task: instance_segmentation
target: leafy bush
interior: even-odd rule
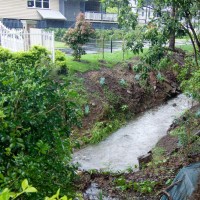
[[[112,36],[113,41],[114,39],[117,40],[122,40],[124,36],[124,30],[117,29],[115,30],[105,30],[97,29],[96,28],[94,37],[97,39],[101,39],[103,36],[105,40],[110,40]]]
[[[89,37],[90,37],[94,34],[94,30],[91,28],[91,24],[85,20],[85,17],[83,13],[81,13],[77,16],[76,21],[75,28],[70,28],[66,33],[63,38],[63,39],[67,45],[69,45],[73,50],[74,51],[72,55],[74,56],[74,60],[80,61],[81,56],[85,54],[85,52],[82,46],[87,42],[89,41]]]
[[[43,47],[37,46],[35,46],[27,52],[21,52],[13,53],[8,50],[1,47],[0,48],[0,62],[7,62],[5,61],[13,62],[13,64],[20,65],[24,65],[24,64],[28,66],[37,66],[37,62],[38,63],[42,64],[41,63],[42,60],[46,60],[44,61],[46,64],[51,63],[51,60],[49,56],[49,52]]]
[[[28,199],[40,199],[39,196],[47,196],[51,195],[55,188],[60,188],[62,192],[68,195],[71,182],[75,176],[75,167],[70,164],[71,156],[71,147],[69,139],[70,131],[72,126],[77,124],[77,117],[79,109],[74,101],[76,97],[76,91],[69,89],[69,84],[67,80],[53,80],[51,76],[53,64],[50,62],[48,54],[40,48],[36,48],[26,53],[11,53],[1,49],[0,54],[1,58],[5,52],[7,56],[4,62],[0,62],[0,133],[0,188],[6,187],[15,190],[19,187],[19,181],[27,177],[30,182],[40,191],[40,193],[31,195]]]
[[[24,179],[21,185],[21,191],[19,192],[12,192],[7,188],[6,188],[1,192],[0,193],[0,200],[7,200],[12,199],[12,200],[16,199],[20,199],[17,197],[21,196],[20,197],[24,194],[27,194],[37,192],[37,189],[33,187],[30,185],[29,184],[27,179]],[[60,197],[60,189],[51,197],[45,197],[45,200],[71,200],[73,199],[68,199],[67,196],[64,196],[60,198],[59,195]]]
[[[115,131],[119,128],[121,127],[122,123],[122,122],[117,119],[114,120],[109,122],[97,122],[94,126],[92,130],[91,129],[92,136],[89,140],[89,142],[93,144],[98,143],[104,139],[110,134]]]
[[[57,67],[59,67],[58,75],[59,74],[64,74],[64,75],[68,73],[67,62],[66,56],[65,53],[62,52],[58,50],[55,52],[55,63]]]
[[[184,91],[188,96],[192,97],[198,101],[200,102],[200,92],[199,94],[200,88],[200,70],[198,69],[195,71],[191,73],[192,68],[192,64],[189,68],[187,66],[186,68],[182,70],[181,74],[179,76],[182,80],[181,86]],[[183,77],[185,77],[188,79],[183,80]],[[193,70],[195,69],[194,67]]]
[[[199,68],[196,64],[195,60],[189,56],[185,58],[184,62],[184,66],[182,67],[181,67],[177,64],[176,64],[173,66],[174,68],[177,72],[178,76],[177,76],[179,81],[181,82],[181,88],[186,92],[184,93],[190,94],[189,89],[190,86],[192,87],[194,87],[190,85],[193,82],[198,80],[192,79],[195,77],[193,76],[198,76],[197,73],[198,75]],[[196,84],[195,82],[194,84]]]
[[[54,31],[55,41],[59,41],[62,42],[62,39],[67,30],[66,28],[48,28],[47,31]]]

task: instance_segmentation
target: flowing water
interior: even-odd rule
[[[129,167],[133,167],[138,164],[138,157],[145,154],[151,150],[155,146],[159,139],[166,135],[168,129],[174,119],[181,115],[184,111],[192,106],[192,100],[182,94],[177,97],[173,99],[168,101],[167,103],[145,112],[141,114],[125,126],[121,128],[110,136],[105,140],[96,145],[90,145],[85,148],[74,153],[73,158],[73,162],[76,163],[77,162],[81,164],[80,169],[89,170],[94,169],[107,171],[108,170],[112,171],[125,170]]]

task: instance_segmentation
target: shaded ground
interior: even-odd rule
[[[200,198],[200,176],[199,178],[199,182],[197,187],[195,191],[191,197],[190,200],[199,200]]]

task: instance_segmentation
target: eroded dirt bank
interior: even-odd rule
[[[91,129],[94,124],[99,121],[106,121],[113,119],[112,111],[124,114],[131,113],[137,114],[162,103],[171,97],[175,96],[179,93],[179,89],[175,74],[172,70],[160,72],[164,78],[162,81],[158,81],[154,72],[149,73],[149,77],[146,84],[142,81],[138,81],[138,76],[129,68],[136,64],[138,60],[135,59],[126,64],[117,66],[115,69],[111,69],[104,67],[98,71],[93,71],[78,75],[84,79],[84,83],[87,90],[88,91],[90,112],[83,120],[83,128],[86,132],[86,137],[91,137]],[[177,148],[178,144],[178,138],[170,135],[168,135],[159,141],[158,147],[163,148],[164,146],[165,155],[149,163],[148,167],[137,172],[133,172],[123,173],[119,173],[115,174],[111,173],[94,171],[86,172],[78,172],[81,174],[81,178],[76,183],[77,188],[81,191],[85,192],[88,187],[93,183],[97,184],[99,189],[103,191],[104,194],[110,198],[123,200],[136,199],[143,200],[159,199],[159,192],[167,187],[181,168],[191,163],[200,161],[200,154],[193,156],[186,155],[183,148]],[[137,184],[134,186],[135,183],[139,183],[142,187],[146,188],[150,187],[151,192],[142,192],[137,189]],[[129,109],[122,111],[122,105]],[[79,133],[81,137],[83,133],[80,129]],[[177,124],[172,126],[172,129],[176,128]],[[84,199],[91,199],[86,195]]]
[[[94,184],[98,187],[98,192],[103,190],[103,194],[109,199],[128,200],[159,200],[161,195],[160,192],[165,190],[171,183],[181,168],[190,164],[191,163],[195,163],[200,161],[200,119],[199,114],[200,106],[196,105],[189,111],[179,118],[176,119],[167,132],[168,132],[167,136],[163,137],[157,144],[158,149],[154,152],[153,159],[144,167],[140,170],[136,172],[132,172],[131,169],[126,173],[120,172],[116,173],[93,171],[86,172],[84,171],[80,172],[81,176],[80,180],[77,181],[76,185],[80,191],[85,192],[87,188]],[[185,126],[188,132],[190,138],[187,145],[180,145],[180,135],[172,136],[171,134],[179,128]],[[190,200],[199,200],[199,193],[200,195],[199,184],[195,191]],[[85,195],[84,199],[89,200],[93,199],[94,200],[97,196]],[[140,190],[139,187],[143,189],[143,191]],[[150,188],[150,192],[148,192],[148,188]]]
[[[162,76],[162,80],[158,81],[157,75],[153,72],[149,72],[149,77],[146,81],[139,79],[139,75],[133,72],[132,68],[137,64],[139,58],[134,58],[134,59],[124,64],[120,64],[112,69],[104,67],[97,71],[90,71],[79,75],[84,81],[84,86],[86,90],[89,101],[89,108],[90,110],[88,115],[84,117],[83,122],[83,126],[79,133],[81,137],[84,129],[85,134],[87,137],[91,137],[90,129],[93,127],[96,122],[113,120],[117,114],[122,114],[126,117],[132,117],[136,114],[140,113],[148,109],[160,104],[168,99],[173,96],[176,96],[180,92],[176,78],[176,74],[172,70],[162,71],[160,72],[160,76]]]
[[[98,144],[94,145],[90,145],[85,148],[74,153],[73,158],[73,162],[81,164],[80,168],[84,170],[90,170],[94,169],[98,170],[115,172],[121,170],[126,171],[129,167],[134,168],[134,166],[139,166],[137,158],[148,153],[155,146],[159,139],[166,135],[167,131],[173,120],[182,114],[187,109],[191,108],[192,104],[192,100],[184,95],[182,94],[177,97],[168,101],[168,102],[153,109],[148,110],[129,122],[126,126],[124,126],[115,132],[103,141]]]

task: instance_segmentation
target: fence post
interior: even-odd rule
[[[51,39],[52,37],[51,43],[52,41],[51,49],[52,47],[52,58],[54,64],[55,61],[55,45],[54,40],[55,34],[54,36],[54,31],[52,31],[52,35]]]
[[[125,48],[124,41],[124,37],[123,39],[122,47],[123,55],[123,62],[124,60]]]
[[[103,41],[102,45],[102,49],[103,59],[104,61],[104,36],[102,38],[102,43]]]
[[[111,54],[113,51],[113,46],[112,35],[111,38]]]

